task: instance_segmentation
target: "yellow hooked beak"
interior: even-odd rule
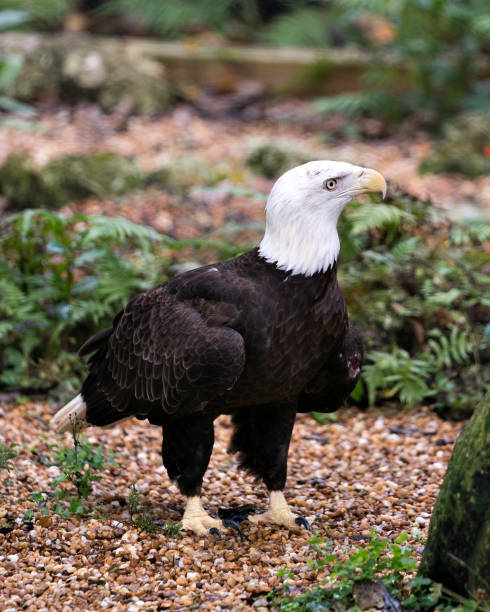
[[[382,193],[383,200],[385,198],[387,190],[387,185],[383,176],[375,170],[367,168],[364,168],[358,172],[355,181],[351,187],[347,189],[344,193],[361,194],[374,192],[378,192]]]

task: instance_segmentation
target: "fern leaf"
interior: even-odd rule
[[[439,330],[431,330],[429,333],[428,347],[433,358],[438,367],[444,367],[449,368],[456,364],[461,365],[468,362],[474,348],[473,343],[471,342],[467,331],[460,329],[455,326],[451,326],[448,336]]]
[[[162,235],[152,228],[148,226],[136,224],[122,217],[118,217],[114,218],[101,216],[93,216],[88,218],[89,224],[89,228],[82,242],[82,248],[93,242],[96,242],[102,239],[116,241],[122,243],[127,240],[132,239],[138,240],[142,246],[148,246],[149,241],[162,241]]]
[[[372,230],[377,230],[386,229],[395,230],[400,226],[402,222],[406,222],[410,224],[414,224],[415,220],[412,214],[395,206],[384,204],[366,203],[356,208],[351,209],[350,213],[348,213],[349,218],[352,223],[352,234],[357,235]]]
[[[264,35],[265,41],[275,46],[294,46],[307,47],[324,46],[332,44],[330,43],[326,20],[318,10],[313,8],[303,8],[292,12],[283,14],[276,18],[267,28]]]

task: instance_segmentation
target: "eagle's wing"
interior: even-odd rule
[[[233,386],[243,369],[245,362],[245,351],[243,337],[230,326],[237,315],[233,305],[217,302],[200,309],[200,299],[182,301],[167,291],[165,285],[136,296],[115,319],[113,330],[106,343],[90,361],[90,368],[95,377],[98,390],[104,394],[112,408],[123,414],[136,413],[142,417],[159,403],[166,413],[193,411],[202,407],[209,401]]]
[[[347,398],[356,385],[360,377],[363,357],[363,348],[362,341],[356,329],[349,324],[342,342],[315,376],[310,381],[299,397],[298,404],[298,412],[331,412],[337,410]]]

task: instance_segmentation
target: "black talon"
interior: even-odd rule
[[[298,517],[295,519],[295,523],[299,526],[301,526],[305,528],[306,530],[311,531],[311,528],[309,522],[303,517]]]
[[[240,538],[242,536],[242,532],[240,527],[238,523],[235,520],[231,519],[222,519],[222,522],[225,527],[230,527],[237,531]]]
[[[243,506],[228,508],[218,508],[218,514],[219,518],[224,522],[226,520],[231,520],[237,523],[247,520],[250,514],[255,513],[256,509],[256,504],[248,504]]]
[[[221,533],[218,528],[214,527],[213,527],[209,529],[209,534],[212,535],[216,535],[220,538],[221,537]]]

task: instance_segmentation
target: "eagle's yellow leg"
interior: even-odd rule
[[[192,496],[187,498],[187,502],[182,521],[182,529],[193,531],[196,535],[208,535],[211,528],[212,529],[216,529],[218,534],[220,529],[224,527],[223,523],[220,519],[216,519],[212,517],[207,513],[202,505],[201,500],[199,496]]]
[[[282,491],[271,491],[270,493],[269,506],[266,512],[260,514],[248,516],[248,520],[255,523],[264,522],[272,522],[285,527],[297,530],[302,525],[306,527],[309,524],[301,517],[299,517],[292,512],[286,500]]]

